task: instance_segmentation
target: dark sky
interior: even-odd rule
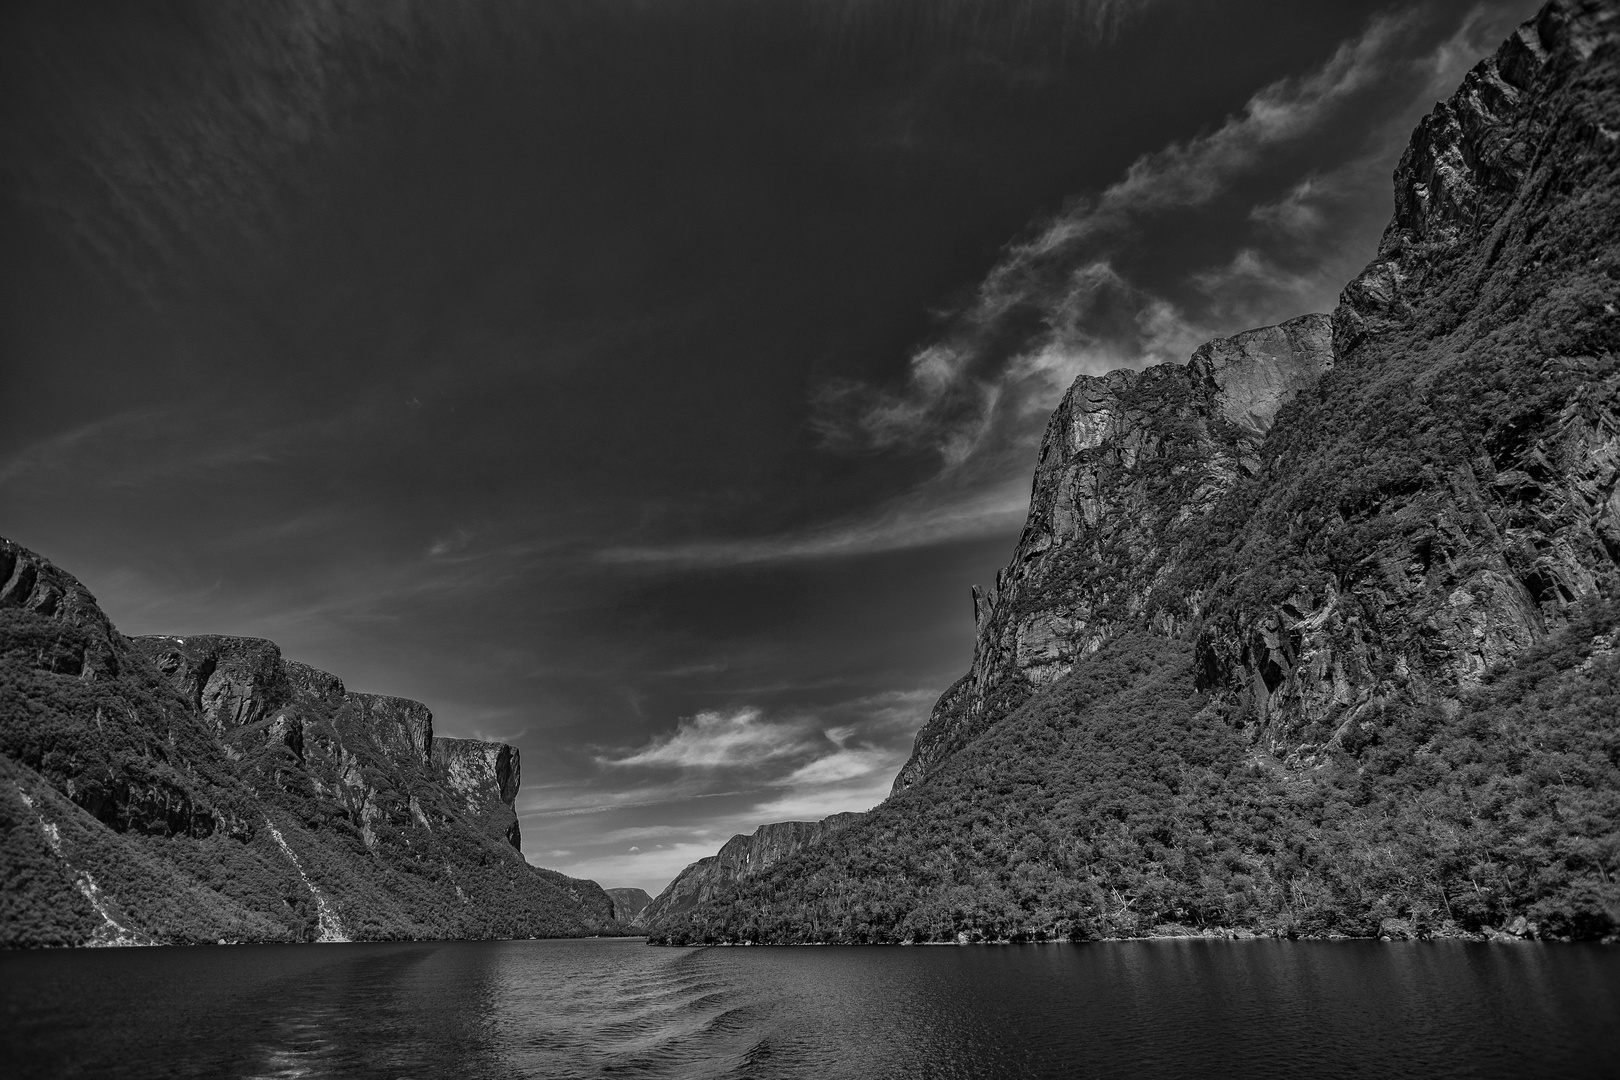
[[[762,822],[866,808],[881,799],[935,697],[971,659],[970,584],[989,580],[1017,536],[1045,415],[1075,375],[1184,359],[1202,339],[1323,309],[1367,259],[1391,210],[1390,174],[1412,126],[1534,3],[984,2],[940,0],[731,0],[373,4],[282,1],[106,4],[8,3],[0,20],[0,530],[80,576],[124,632],[263,635],[356,688],[425,700],[441,734],[503,739],[522,747],[524,849],[532,862],[655,893],[684,864]]]

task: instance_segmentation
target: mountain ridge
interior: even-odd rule
[[[1345,288],[1336,311],[1209,343],[1188,363],[1079,379],[1052,417],[1037,466],[1028,523],[993,590],[976,590],[974,667],[940,697],[888,799],[850,827],[723,888],[654,931],[654,941],[863,941],[1016,940],[1176,933],[1613,938],[1620,923],[1620,777],[1613,724],[1620,698],[1613,653],[1620,516],[1620,23],[1612,2],[1553,0],[1523,25],[1420,123],[1395,173],[1395,212],[1372,263]],[[1253,387],[1199,378],[1219,357],[1242,374],[1245,339],[1288,341]]]
[[[613,903],[596,884],[530,866],[522,857],[515,802],[522,776],[515,746],[434,737],[431,709],[410,699],[348,691],[338,677],[284,657],[272,641],[216,635],[127,638],[118,633],[82,583],[41,556],[0,538],[0,843],[5,871],[3,943],[12,946],[182,942],[558,936],[612,928]]]

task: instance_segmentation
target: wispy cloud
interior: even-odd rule
[[[23,447],[0,462],[0,486],[24,478],[33,479],[45,474],[56,480],[55,474],[61,472],[87,448],[108,441],[120,441],[132,431],[137,431],[163,419],[162,414],[151,410],[133,410],[80,425]]]
[[[742,539],[607,548],[597,556],[603,562],[719,566],[855,556],[915,548],[1006,532],[1017,527],[1027,511],[1029,498],[1027,480],[989,490],[943,494],[926,488],[878,510],[866,519],[820,526],[802,533]]]
[[[552,865],[551,868],[572,876],[593,880],[606,887],[637,886],[653,891],[659,889],[692,862],[715,853],[718,846],[709,841],[679,843],[640,850],[631,850]]]
[[[623,810],[672,805],[702,799],[719,799],[749,794],[740,790],[714,790],[702,779],[683,782],[645,786],[627,790],[602,792],[599,788],[584,784],[574,786],[574,797],[570,799],[545,798],[521,801],[518,810],[520,817],[574,817],[603,814]]]
[[[734,787],[742,777],[756,790],[787,789],[796,797],[825,796],[848,800],[850,791],[875,790],[898,770],[909,748],[907,738],[924,715],[935,693],[921,690],[883,694],[829,706],[824,713],[812,712],[772,718],[753,705],[729,711],[706,711],[680,721],[673,732],[655,737],[631,752],[598,756],[598,763],[609,770],[671,770],[679,777],[663,787],[634,789],[601,804],[605,808],[617,808],[648,797],[673,798],[707,785]],[[577,813],[585,809],[574,807],[540,810],[537,806],[532,813]],[[837,716],[841,722],[828,725],[821,716]]]
[[[750,707],[728,712],[706,711],[681,722],[673,734],[654,739],[645,747],[627,756],[599,758],[603,764],[616,767],[661,766],[708,769],[762,762],[803,752],[807,746],[802,724],[773,723],[764,719],[759,709]]]
[[[680,869],[697,858],[715,853],[732,835],[754,832],[761,824],[787,820],[817,820],[829,814],[870,808],[884,799],[938,690],[916,688],[881,692],[777,716],[753,706],[684,719],[673,730],[635,747],[598,755],[599,779],[528,790],[520,795],[519,811],[537,859],[566,872],[592,877],[606,885],[633,884],[656,893]],[[562,849],[587,853],[574,862],[562,864],[543,852]],[[660,807],[652,824],[644,824],[648,806]],[[622,781],[630,782],[617,790],[603,788]]]
[[[796,789],[755,805],[751,812],[752,819],[761,823],[795,820],[819,820],[836,813],[865,811],[881,803],[890,791],[895,773],[904,760],[903,755],[890,770],[869,772],[842,784]]]
[[[1206,134],[1165,146],[1134,161],[1121,178],[1095,196],[1077,198],[1028,240],[1012,245],[984,279],[971,302],[951,317],[942,336],[913,353],[904,383],[890,389],[852,382],[831,383],[819,393],[817,427],[829,445],[848,449],[933,448],[948,471],[1030,427],[1018,418],[1046,412],[1076,375],[1184,359],[1197,344],[1218,332],[1242,329],[1215,321],[1266,305],[1236,303],[1231,295],[1269,288],[1273,299],[1316,295],[1306,284],[1253,253],[1234,253],[1231,265],[1191,283],[1217,293],[1196,312],[1130,280],[1119,270],[1119,253],[1146,221],[1209,206],[1242,179],[1271,166],[1278,150],[1323,129],[1351,102],[1403,63],[1403,38],[1415,23],[1411,14],[1378,17],[1310,74],[1269,84],[1251,96],[1241,113]],[[1255,220],[1300,236],[1308,231],[1323,179],[1267,211],[1256,211]]]

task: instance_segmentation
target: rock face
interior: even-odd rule
[[[410,937],[548,936],[589,932],[611,920],[612,902],[596,885],[528,866],[520,854],[514,802],[521,780],[515,747],[434,736],[432,712],[418,701],[348,691],[336,676],[282,657],[272,641],[210,635],[126,639],[117,633],[80,582],[30,551],[0,539],[0,753],[0,820],[8,872],[3,930],[7,944],[73,944],[124,941],[319,940]]]
[[[1311,315],[1204,344],[1187,363],[1078,379],[1049,422],[1038,459],[1029,515],[1012,560],[989,591],[972,590],[978,634],[972,670],[940,698],[893,787],[901,792],[1044,686],[1051,685],[1120,631],[1146,626],[1171,635],[1187,626],[1187,613],[1160,594],[1179,570],[1190,542],[1208,528],[1208,516],[1239,480],[1259,474],[1259,451],[1281,408],[1333,366],[1333,330],[1327,315]]]
[[[1134,935],[1155,929],[1374,935],[1399,927],[1486,937],[1557,925],[1558,937],[1620,938],[1620,890],[1610,865],[1620,824],[1620,775],[1612,746],[1620,689],[1614,642],[1620,639],[1620,5],[1611,0],[1555,0],[1525,23],[1418,126],[1395,174],[1395,213],[1371,264],[1343,290],[1337,310],[1208,343],[1185,364],[1077,380],[1053,416],[1041,448],[1026,528],[990,591],[973,590],[977,634],[972,669],[941,696],[889,798],[855,826],[707,891],[705,862],[671,885],[658,941],[914,941]]]
[[[1553,4],[1523,26],[1418,126],[1395,174],[1395,214],[1373,262],[1344,290],[1337,310],[1207,343],[1187,363],[1078,379],[1052,418],[1040,453],[1028,521],[1013,557],[990,590],[972,592],[978,633],[972,670],[941,697],[894,786],[900,792],[1123,629],[1198,638],[1203,688],[1220,690],[1274,753],[1305,762],[1328,746],[1364,737],[1388,693],[1415,680],[1442,696],[1470,686],[1560,625],[1568,605],[1594,595],[1620,555],[1620,373],[1613,356],[1617,212],[1608,198],[1619,146],[1609,100],[1615,19],[1610,4]]]
[[[652,901],[652,897],[644,890],[637,888],[615,888],[605,890],[613,903],[613,918],[623,924],[631,924],[636,918]]]
[[[1345,288],[1334,316],[1335,365],[1267,443],[1260,483],[1228,507],[1224,551],[1207,551],[1178,608],[1197,620],[1202,684],[1233,701],[1271,750],[1304,763],[1329,748],[1370,738],[1384,702],[1399,689],[1450,697],[1471,687],[1564,624],[1573,605],[1597,595],[1620,557],[1620,367],[1614,354],[1620,320],[1620,213],[1615,200],[1620,121],[1616,113],[1616,10],[1608,3],[1551,3],[1469,73],[1457,93],[1421,122],[1395,173],[1395,213],[1372,264]]]
[[[514,849],[521,850],[520,826],[515,810],[515,800],[520,784],[520,762],[518,748],[509,745],[462,739],[431,738],[431,760],[434,767],[446,780],[448,786],[465,800],[466,813],[481,824],[487,833],[502,836]]]
[[[734,835],[717,853],[687,866],[636,918],[635,926],[653,927],[691,911],[694,907],[715,897],[727,886],[756,875],[786,857],[819,843],[832,833],[847,826],[863,816],[858,813],[843,813],[815,822],[792,821],[762,825],[752,834]]]

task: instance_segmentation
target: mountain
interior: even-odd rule
[[[619,922],[627,925],[631,924],[653,899],[645,890],[637,888],[614,888],[605,890],[613,903],[613,918]]]
[[[503,744],[434,737],[432,713],[420,702],[350,691],[333,675],[285,658],[269,640],[214,636],[127,638],[118,633],[82,583],[36,554],[0,538],[0,869],[0,944],[43,945],[561,936],[592,932],[612,919],[613,903],[598,885],[529,866],[521,854],[514,802],[520,783],[519,751]]]
[[[885,803],[822,841],[730,883],[654,927],[653,940],[878,941],[1069,939],[1158,933],[1613,938],[1620,932],[1620,588],[1620,22],[1614,2],[1557,0],[1528,21],[1420,123],[1395,173],[1395,211],[1372,263],[1344,289],[1337,310],[1210,342],[1186,363],[1078,380],[1055,412],[1040,450],[1027,526],[991,591],[973,591],[977,633],[972,670],[942,695]]]
[[[977,634],[972,668],[937,703],[893,789],[903,791],[1034,694],[1068,674],[1079,660],[1128,627],[1151,625],[1172,637],[1192,617],[1162,590],[1206,528],[1209,515],[1240,480],[1259,473],[1261,448],[1279,410],[1333,365],[1332,323],[1326,315],[1308,315],[1277,325],[1204,344],[1187,363],[1081,378],[1070,388],[1048,425],[1038,458],[1029,515],[1010,564],[998,574],[992,591],[972,590]]]
[[[657,926],[683,915],[719,895],[728,887],[758,874],[791,855],[819,843],[833,832],[861,818],[859,813],[841,813],[816,822],[792,821],[762,825],[752,834],[735,834],[717,853],[690,864],[649,904],[636,920],[637,926]]]

